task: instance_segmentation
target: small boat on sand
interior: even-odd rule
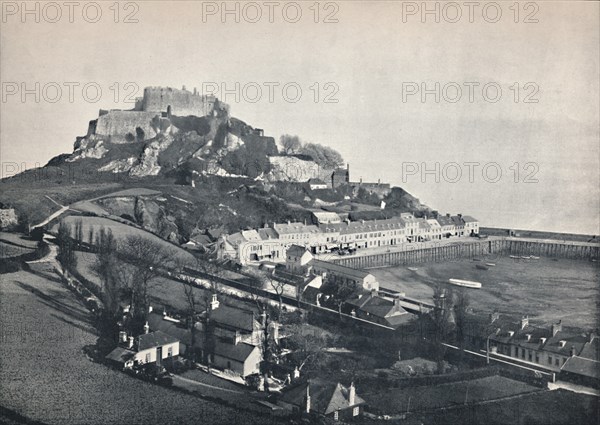
[[[477,282],[459,279],[455,279],[451,278],[450,280],[449,278],[449,283],[453,284],[453,285],[471,288],[480,288],[482,287],[481,283]]]
[[[486,263],[486,266],[490,267],[494,267],[497,265],[494,263]]]
[[[413,272],[418,270],[418,268],[416,267],[407,267],[408,270],[413,271]]]
[[[487,267],[483,265],[477,264],[476,267],[477,269],[482,270],[488,270],[488,267]]]
[[[520,258],[519,256],[511,255],[510,254],[509,258],[514,259],[520,259]]]
[[[529,256],[521,256],[521,259],[531,259],[531,257]]]
[[[541,258],[537,256],[531,256],[530,258],[534,260],[538,260]]]

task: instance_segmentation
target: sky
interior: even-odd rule
[[[24,13],[21,2],[3,2],[0,29],[0,71],[3,91],[0,106],[0,153],[3,177],[13,169],[43,165],[55,155],[72,151],[75,137],[85,134],[88,122],[97,117],[99,109],[134,107],[130,101],[148,86],[168,86],[214,93],[231,105],[232,114],[278,139],[281,134],[296,134],[305,142],[322,143],[338,150],[350,166],[351,180],[381,181],[402,187],[439,212],[461,213],[478,217],[482,225],[599,234],[600,189],[599,2],[477,2],[471,11],[464,3],[383,1],[301,2],[143,2],[81,2],[71,11],[62,3],[28,2],[31,13]]]

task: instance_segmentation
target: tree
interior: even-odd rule
[[[300,151],[300,153],[310,156],[317,164],[324,168],[329,169],[337,168],[343,166],[344,162],[340,153],[329,147],[318,144],[309,143],[304,145]]]
[[[278,319],[282,314],[282,297],[285,287],[285,283],[276,279],[270,275],[265,275],[265,279],[278,296]]]
[[[123,243],[119,245],[119,257],[128,264],[123,268],[127,275],[128,287],[131,298],[131,309],[133,313],[131,328],[134,333],[140,333],[147,318],[149,303],[149,290],[151,285],[161,274],[161,269],[172,269],[176,264],[176,257],[174,251],[164,247],[163,243],[140,235],[128,236]]]
[[[466,289],[462,288],[455,294],[454,309],[454,313],[456,329],[456,335],[457,341],[461,350],[464,350],[465,328],[466,325],[467,311],[469,304],[469,296]]]
[[[98,254],[95,262],[92,267],[92,271],[98,276],[102,284],[102,296],[106,311],[108,316],[115,319],[120,309],[121,286],[122,282],[120,270],[121,270],[121,265],[116,255],[117,249],[117,244],[111,230],[101,227],[96,241]]]
[[[433,299],[434,303],[434,307],[430,314],[434,325],[433,334],[434,353],[435,359],[438,365],[438,372],[443,373],[443,361],[445,353],[445,346],[443,345],[450,331],[452,314],[453,294],[451,288],[443,288],[439,285],[435,285],[434,290]]]
[[[64,220],[60,222],[57,235],[58,252],[57,259],[61,264],[64,272],[74,269],[77,263],[74,249],[74,245],[70,230],[70,226],[66,224]]]
[[[282,147],[285,154],[290,155],[299,153],[302,147],[301,141],[297,135],[291,136],[293,135],[285,134],[280,137],[280,143]]]

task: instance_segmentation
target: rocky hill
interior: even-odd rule
[[[45,166],[1,181],[0,200],[26,218],[20,221],[35,223],[41,221],[64,205],[91,199],[94,206],[86,213],[101,213],[126,219],[175,242],[184,242],[194,233],[210,227],[221,227],[230,232],[247,227],[259,227],[271,221],[304,220],[310,217],[308,210],[325,206],[342,211],[378,210],[381,196],[348,186],[332,189],[313,190],[305,183],[310,179],[319,179],[329,183],[336,164],[325,160],[332,151],[343,162],[338,153],[319,145],[310,145],[312,154],[280,154],[274,138],[264,135],[262,130],[232,116],[229,106],[210,96],[204,96],[184,90],[151,87],[146,89],[133,110],[101,110],[98,117],[89,123],[87,134],[76,139],[73,152],[56,156]],[[429,209],[405,191],[392,191],[388,204],[392,210],[423,211]],[[98,197],[130,188],[146,188],[158,191],[162,196],[129,195],[102,199]]]

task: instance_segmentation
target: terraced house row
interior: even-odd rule
[[[217,254],[219,258],[227,258],[236,260],[243,264],[262,261],[285,262],[287,248],[294,244],[306,247],[312,254],[318,254],[347,249],[369,249],[384,246],[392,246],[406,243],[436,240],[453,237],[473,236],[479,234],[479,221],[472,217],[459,215],[451,216],[450,214],[436,218],[418,218],[410,213],[404,213],[397,217],[381,220],[366,220],[357,221],[343,220],[336,213],[328,213],[314,212],[313,217],[315,224],[309,224],[297,222],[275,223],[260,229],[245,230],[229,235],[222,235],[217,244]]]

